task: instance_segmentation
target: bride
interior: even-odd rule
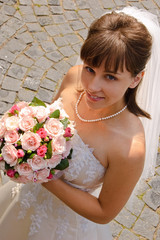
[[[160,115],[160,111],[157,106],[155,115],[155,104],[159,104],[159,97],[157,93],[160,85],[158,81],[159,71],[159,53],[157,48],[160,31],[154,20],[154,16],[150,13],[133,8],[126,8],[122,11],[105,14],[91,25],[88,36],[81,49],[80,56],[84,64],[72,67],[66,75],[55,99],[59,105],[76,125],[76,132],[72,140],[73,153],[69,168],[66,169],[60,178],[43,184],[15,184],[14,182],[2,179],[4,184],[0,186],[0,226],[1,240],[11,239],[16,240],[41,240],[45,239],[54,240],[91,240],[111,240],[111,234],[107,224],[119,213],[128,200],[142,173],[145,178],[153,173],[153,162],[155,158],[159,130],[158,123]],[[144,160],[146,163],[144,168]]]

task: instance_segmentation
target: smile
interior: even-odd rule
[[[105,98],[103,97],[101,97],[89,94],[86,90],[86,95],[89,100],[96,102],[101,100]]]

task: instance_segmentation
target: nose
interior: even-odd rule
[[[91,79],[90,80],[90,81],[88,85],[89,90],[92,92],[96,92],[101,90],[101,82],[99,78],[100,77],[95,76]]]

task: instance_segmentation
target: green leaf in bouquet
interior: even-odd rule
[[[49,141],[49,143],[47,145],[47,149],[46,158],[49,159],[52,157],[52,150],[51,141]]]
[[[37,123],[33,128],[33,132],[36,133],[39,129],[43,127],[43,122],[41,123]]]
[[[54,168],[58,170],[63,170],[67,168],[69,166],[69,162],[67,158],[63,158],[65,159],[62,159],[60,163]]]
[[[68,118],[65,118],[59,121],[64,125],[64,129],[67,128],[67,127],[70,122]]]
[[[50,170],[50,171],[53,176],[55,174],[55,170],[53,169]]]
[[[72,155],[73,149],[71,149],[69,155],[66,157],[69,159],[71,159]]]
[[[15,168],[13,167],[12,167],[8,164],[5,162],[5,169],[7,170]]]
[[[47,107],[45,103],[41,100],[36,97],[34,97],[32,101],[29,105],[30,106],[42,106]]]
[[[19,177],[19,173],[17,172],[15,172],[14,177],[17,178]]]
[[[60,116],[60,110],[58,109],[56,110],[52,113],[51,113],[49,117],[52,118],[59,118]]]
[[[31,159],[37,154],[33,153],[29,156],[29,159]]]
[[[18,164],[20,164],[24,161],[23,160],[22,158],[18,158]]]

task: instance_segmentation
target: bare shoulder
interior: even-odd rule
[[[117,131],[114,137],[115,137],[114,142],[116,141],[116,144],[112,153],[110,164],[119,167],[123,165],[137,169],[139,165],[139,174],[140,174],[143,168],[145,156],[145,136],[143,126],[139,118],[131,114],[124,125],[125,127],[120,130],[122,131]]]

